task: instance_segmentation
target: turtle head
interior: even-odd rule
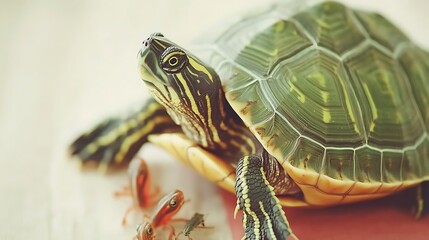
[[[139,65],[141,78],[145,82],[155,98],[169,109],[185,108],[196,111],[195,104],[206,101],[206,96],[211,97],[214,93],[218,92],[221,85],[218,76],[212,68],[205,64],[192,54],[176,44],[172,42],[159,33],[154,33],[147,39],[143,41],[143,45],[138,55]]]
[[[243,149],[237,142],[244,142],[236,137],[243,135],[243,130],[248,131],[226,100],[219,77],[215,70],[191,53],[166,38],[162,34],[156,33],[143,42],[143,46],[138,55],[139,67],[141,77],[156,100],[163,105],[176,124],[180,125],[184,133],[191,139],[205,148],[220,154],[235,154]],[[234,130],[228,128],[225,126],[234,126]],[[229,144],[232,140],[235,144]]]
[[[207,124],[221,121],[219,112],[223,106],[220,102],[224,96],[219,78],[215,71],[192,54],[178,45],[172,42],[159,33],[154,33],[147,40],[143,41],[143,45],[138,55],[140,75],[155,99],[160,103],[165,106],[169,114],[176,123],[181,126],[186,135],[200,144],[205,147],[212,148],[216,148],[209,138],[207,134],[215,128]]]

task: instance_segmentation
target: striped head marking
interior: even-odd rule
[[[160,102],[170,109],[181,112],[185,109],[189,111],[198,112],[197,107],[201,105],[200,102],[205,102],[207,96],[211,97],[213,94],[218,92],[221,86],[218,76],[213,69],[205,64],[196,57],[181,47],[165,38],[161,33],[154,33],[148,39],[144,41],[138,56],[140,72],[141,77],[155,97]]]

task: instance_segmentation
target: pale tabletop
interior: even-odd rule
[[[238,17],[238,13],[273,2],[260,0],[168,1],[131,0],[127,1],[97,0],[55,1],[45,0],[33,1],[27,0],[7,1],[3,0],[0,5],[0,240],[29,239],[93,240],[98,239],[131,239],[139,219],[138,213],[130,214],[130,224],[124,227],[120,223],[123,214],[132,201],[127,198],[114,198],[113,193],[127,184],[126,171],[105,176],[93,171],[80,171],[75,161],[71,161],[66,153],[68,143],[82,131],[111,114],[126,112],[133,105],[139,105],[148,94],[138,76],[136,68],[136,54],[142,40],[153,32],[160,32],[185,47],[200,33],[206,31],[221,19]],[[197,211],[207,214],[207,224],[215,228],[197,232],[193,239],[233,239],[225,217],[232,212],[225,212],[218,188],[161,150],[151,145],[145,147],[140,154],[147,159],[154,181],[164,192],[177,188],[182,189],[190,200],[180,213],[180,217],[188,217]],[[397,24],[419,44],[429,50],[429,19],[428,15],[429,1],[423,0],[396,1],[386,0],[351,0],[347,2],[357,7],[378,10]]]

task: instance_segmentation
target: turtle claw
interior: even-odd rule
[[[429,211],[429,182],[424,182],[417,186],[416,191],[416,203],[417,209],[415,215],[416,219],[420,219],[426,215]]]
[[[237,198],[236,208],[235,206],[234,215],[234,219],[236,219],[237,214],[240,209],[239,201]]]

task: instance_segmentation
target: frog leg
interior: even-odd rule
[[[169,237],[168,235],[168,240],[173,240],[173,238],[175,235],[175,231],[174,227],[170,225],[166,225],[165,227],[169,226],[168,227],[170,228]]]
[[[239,160],[236,170],[236,177],[235,190],[237,198],[237,206],[233,216],[235,217],[238,210],[241,209],[243,213],[243,225],[245,233],[244,239],[249,239],[253,240],[260,239],[286,239],[289,237],[296,238],[291,229],[281,205],[275,193],[274,188],[268,179],[273,179],[272,169],[280,169],[274,165],[279,164],[276,159],[266,154],[246,156]],[[277,178],[282,178],[282,175],[277,175]]]
[[[137,111],[123,117],[111,117],[100,123],[88,131],[82,134],[70,145],[69,149],[70,155],[78,158],[83,165],[92,162],[99,166],[100,170],[105,171],[110,167],[123,165],[131,161],[143,144],[147,142],[149,134],[173,131],[177,131],[178,127],[166,112],[165,108],[153,99],[150,99]]]
[[[128,208],[127,209],[125,212],[123,217],[122,220],[121,224],[123,225],[127,225],[127,217],[130,212],[135,210],[138,207],[134,205],[132,206],[131,206]]]
[[[425,181],[418,185],[416,189],[416,201],[417,205],[416,218],[421,218],[426,215],[429,211],[429,182]]]
[[[129,186],[125,186],[121,189],[123,190],[116,191],[114,192],[114,196],[117,197],[122,197],[126,196],[127,197],[132,195],[131,190]]]

